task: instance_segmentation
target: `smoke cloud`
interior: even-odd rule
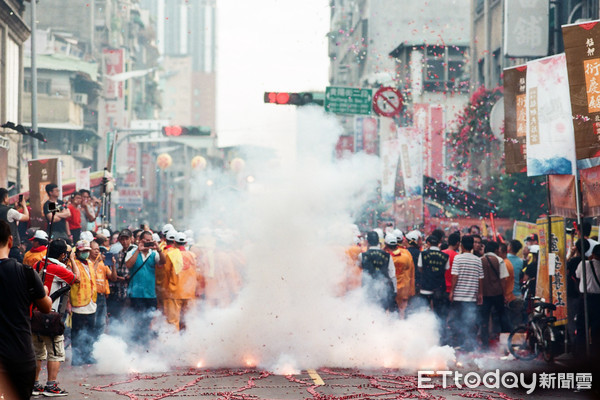
[[[263,160],[245,159],[246,166],[256,180],[241,191],[215,184],[207,188],[205,183],[209,180],[215,183],[232,177],[219,177],[215,171],[205,171],[192,182],[192,192],[205,199],[205,206],[190,218],[191,226],[178,229],[192,228],[196,233],[212,233],[227,251],[239,251],[246,263],[240,276],[244,285],[227,306],[211,307],[200,301],[187,318],[185,331],[176,333],[166,327],[162,317],[155,323],[160,326],[158,338],[145,349],[137,349],[116,336],[103,335],[94,347],[99,371],[122,372],[145,372],[163,370],[176,366],[205,367],[257,367],[283,374],[294,373],[304,369],[324,367],[349,367],[370,368],[393,367],[415,369],[427,367],[443,368],[455,358],[452,348],[439,346],[438,323],[432,313],[420,312],[400,321],[396,314],[387,314],[369,302],[360,289],[340,297],[338,288],[347,267],[343,250],[352,243],[353,234],[350,228],[359,209],[374,191],[381,176],[378,158],[360,153],[346,159],[334,161],[334,146],[342,130],[336,120],[318,108],[307,107],[298,110],[298,153],[296,165],[290,168],[276,167]]]

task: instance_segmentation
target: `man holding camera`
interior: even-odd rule
[[[150,328],[153,313],[157,307],[156,293],[155,286],[156,283],[155,272],[157,266],[164,265],[166,259],[164,254],[152,237],[152,233],[148,231],[143,231],[140,236],[139,246],[126,258],[126,265],[129,270],[129,284],[127,290],[127,295],[130,301],[130,305],[131,309],[138,318],[139,332],[143,333],[138,339],[140,342],[145,344],[149,338]]]
[[[0,220],[5,221],[9,224],[12,237],[13,237],[13,244],[10,250],[10,257],[22,262],[22,256],[18,249],[20,242],[20,237],[18,231],[17,222],[25,222],[29,221],[29,214],[26,203],[22,196],[19,197],[20,204],[23,209],[23,214],[9,206],[9,194],[8,190],[4,188],[0,188]]]
[[[45,189],[49,199],[43,204],[43,212],[49,225],[52,224],[52,234],[50,239],[61,238],[70,243],[68,228],[66,220],[71,217],[71,213],[68,208],[64,205],[63,201],[59,199],[60,191],[57,185],[53,183],[45,185]]]

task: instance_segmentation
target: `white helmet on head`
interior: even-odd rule
[[[411,242],[418,242],[419,238],[421,238],[421,232],[417,230],[413,230],[413,231],[408,232],[405,236],[408,241]]]
[[[398,242],[402,242],[404,239],[404,233],[399,229],[394,229],[393,233],[397,238]]]
[[[170,230],[174,230],[174,228],[172,224],[166,224],[162,227],[161,231],[165,236]]]
[[[165,235],[166,240],[171,241],[176,241],[177,239],[178,232],[174,229],[170,229]]]
[[[397,245],[397,236],[393,234],[389,233],[385,235],[385,244],[394,246]]]
[[[185,233],[183,232],[178,232],[175,239],[176,243],[180,244],[181,245],[185,245],[187,242],[187,237]]]

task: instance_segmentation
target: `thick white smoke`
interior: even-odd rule
[[[351,244],[352,234],[348,227],[353,221],[352,217],[373,191],[380,176],[379,159],[361,153],[349,159],[334,162],[333,149],[341,130],[336,121],[317,108],[299,110],[298,146],[301,150],[294,168],[253,171],[258,188],[245,193],[213,192],[210,205],[193,216],[195,232],[217,228],[236,230],[236,240],[227,244],[230,248],[242,251],[246,262],[243,274],[244,286],[234,302],[225,308],[210,308],[201,303],[187,319],[187,329],[179,334],[163,330],[155,344],[139,353],[113,337],[104,337],[97,343],[95,352],[100,370],[113,372],[150,371],[174,366],[237,367],[255,366],[279,373],[292,373],[303,369],[325,367],[360,367],[364,368],[401,367],[408,368],[443,367],[455,357],[452,349],[438,346],[438,325],[432,313],[420,313],[400,321],[396,314],[386,314],[368,301],[359,289],[340,298],[337,289],[346,269],[343,250]],[[204,182],[207,176],[201,176],[197,182]]]

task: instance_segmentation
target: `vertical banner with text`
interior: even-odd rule
[[[566,60],[564,53],[528,62],[527,67],[526,85],[527,89],[527,172],[528,176],[535,176],[553,174],[574,174],[575,170],[573,127],[569,94]]]
[[[562,216],[566,218],[577,218],[576,207],[575,184],[575,175],[549,175],[549,186],[551,214]]]
[[[589,217],[595,217],[600,216],[600,165],[592,168],[580,170],[582,198],[583,198],[583,214]]]
[[[31,209],[30,216],[30,226],[45,229],[47,224],[43,214],[43,204],[48,200],[48,196],[45,190],[46,185],[52,183],[56,184],[60,188],[62,188],[60,169],[60,162],[59,158],[51,158],[47,159],[42,159],[32,160],[28,162],[29,185],[29,197]]]
[[[526,107],[526,65],[522,65],[504,70],[504,102],[505,118],[504,131],[505,141],[504,145],[505,153],[505,165],[507,173],[525,172],[527,168],[526,157],[525,153],[526,147],[527,126]]]
[[[85,190],[90,190],[90,168],[84,168],[82,169],[78,169],[75,171],[76,185],[76,190],[87,189]]]
[[[563,36],[567,65],[575,139],[576,159],[584,159],[600,156],[600,27],[599,20],[580,24],[566,25],[562,27]],[[595,53],[598,47],[598,54]]]
[[[538,268],[536,282],[536,296],[546,299],[557,307],[553,314],[557,319],[555,325],[562,325],[567,323],[566,268],[566,251],[565,220],[563,217],[551,216],[551,228],[552,234],[550,238],[548,227],[548,217],[541,218],[536,221],[539,229],[539,249]],[[552,275],[552,294],[551,301],[549,301],[550,297],[550,275]],[[550,255],[548,252],[548,241],[550,241]],[[554,267],[554,273],[551,274],[552,267]],[[550,261],[552,256],[555,261]]]
[[[405,229],[420,226],[424,223],[423,208],[423,149],[421,135],[421,131],[415,128],[398,128],[398,136],[400,155],[399,165],[398,169],[402,175],[396,179],[402,179],[402,183],[396,182],[396,188],[403,188],[404,196],[397,198],[396,209],[396,218],[399,225]]]

